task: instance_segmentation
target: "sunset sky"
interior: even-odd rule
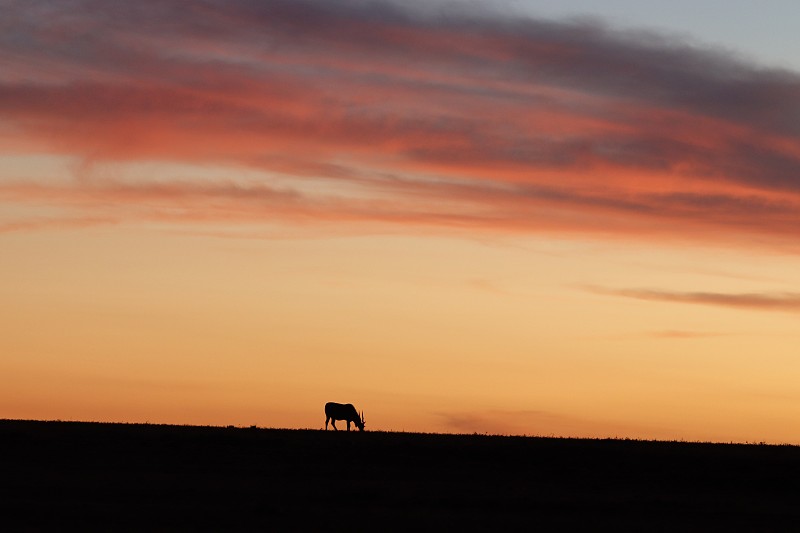
[[[407,2],[303,0],[225,1],[0,0],[0,418],[16,418],[323,428],[325,401],[351,402],[365,411],[368,430],[451,432],[789,443],[800,444],[800,55],[800,2],[715,2],[607,1]]]

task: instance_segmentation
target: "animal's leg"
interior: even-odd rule
[[[347,431],[350,431],[351,427],[351,421],[349,420],[347,420]]]
[[[327,432],[328,426],[328,422],[329,424],[330,417],[326,417],[325,425],[325,429]]]
[[[333,429],[338,431],[338,429],[335,424],[336,419],[331,419],[331,422]]]

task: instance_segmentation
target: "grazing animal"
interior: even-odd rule
[[[345,420],[347,423],[347,430],[350,431],[350,425],[352,421],[358,427],[359,431],[364,431],[365,421],[363,411],[360,415],[352,404],[342,404],[331,402],[327,402],[325,406],[326,421],[325,422],[325,430],[328,430],[328,422],[331,421],[334,430],[338,430],[335,424],[335,420]]]

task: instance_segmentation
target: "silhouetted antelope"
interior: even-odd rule
[[[328,430],[328,423],[330,420],[335,431],[338,429],[335,425],[335,420],[345,420],[347,423],[347,430],[350,431],[350,425],[352,421],[357,426],[360,431],[364,431],[365,421],[362,410],[361,416],[352,404],[342,404],[331,402],[325,403],[325,415],[326,413],[325,429]]]

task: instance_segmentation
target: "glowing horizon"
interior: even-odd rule
[[[591,20],[559,20],[449,8],[411,9],[392,3],[298,1],[181,3],[169,1],[151,5],[77,0],[70,2],[10,2],[0,44],[0,248],[3,253],[0,320],[0,417],[322,428],[325,401],[351,402],[366,412],[368,429],[800,443],[800,360],[796,362],[800,207],[800,74],[660,34],[616,29]]]

